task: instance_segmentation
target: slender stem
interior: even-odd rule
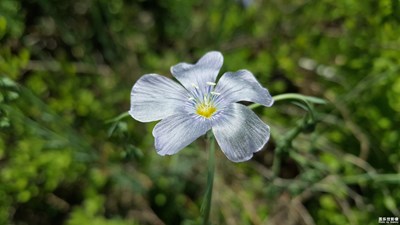
[[[121,114],[114,118],[107,120],[106,123],[118,122],[119,121],[123,119],[124,119],[124,118],[129,116],[129,112],[128,111],[121,113]]]
[[[281,159],[282,155],[286,153],[291,146],[292,143],[295,138],[306,128],[307,124],[307,117],[305,117],[303,121],[297,126],[291,130],[279,141],[277,146],[275,149],[274,158],[272,168],[273,174],[276,178],[279,175],[281,166]]]
[[[274,102],[285,100],[297,100],[308,103],[321,104],[326,104],[326,101],[323,99],[315,97],[302,95],[301,94],[291,93],[285,93],[287,94],[282,94],[274,96],[273,97]],[[255,103],[248,106],[250,109],[254,109],[260,107],[261,105],[262,104]]]
[[[274,156],[273,161],[272,167],[273,177],[278,177],[280,172],[281,162],[281,154],[282,154],[280,150],[280,148],[275,148]]]
[[[326,104],[326,101],[323,99],[311,96],[307,96],[295,93],[287,93],[283,94],[277,95],[273,97],[274,101],[277,101],[291,99],[295,99],[303,101],[308,101],[317,104]]]
[[[282,161],[281,158],[282,156],[287,150],[290,146],[293,140],[305,129],[308,124],[306,120],[309,117],[305,117],[303,123],[294,128],[279,141],[278,145],[275,149],[274,157],[273,162],[272,169],[274,177],[276,177],[279,175]],[[315,122],[315,118],[312,105],[309,103],[318,104],[326,104],[326,100],[318,98],[294,93],[286,93],[284,94],[277,95],[273,97],[274,102],[286,100],[295,100],[300,101],[305,103],[305,107],[300,106],[306,110],[309,114],[312,122]],[[255,103],[248,106],[251,110],[257,108],[262,105]]]
[[[211,208],[211,204],[213,187],[214,176],[215,166],[215,140],[212,133],[211,132],[207,135],[208,137],[209,153],[208,166],[207,183],[207,187],[206,192],[204,196],[202,208],[203,220],[203,225],[209,225],[209,217]]]

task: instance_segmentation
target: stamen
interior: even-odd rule
[[[196,84],[192,83],[191,84],[194,88],[199,89],[199,88]]]
[[[220,93],[214,92],[210,92],[210,94],[218,96],[220,95]]]
[[[213,82],[206,82],[207,85],[211,86],[215,86],[217,84]]]
[[[216,107],[210,104],[200,103],[202,104],[197,105],[196,112],[199,115],[203,117],[208,119],[212,117],[212,116],[216,111],[217,110]]]
[[[193,97],[189,97],[188,100],[194,100],[194,98]]]

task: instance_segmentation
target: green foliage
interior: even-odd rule
[[[247,163],[232,164],[218,150],[216,156],[216,171],[210,220],[214,224],[376,224],[379,216],[399,216],[400,150],[400,97],[400,29],[400,3],[396,0],[366,1],[345,0],[301,1],[253,1],[247,6],[236,0],[201,1],[191,0],[92,1],[0,0],[0,224],[200,224],[202,194],[206,191],[206,160],[205,143],[203,138],[172,157],[160,157],[154,151],[151,131],[155,123],[143,124],[129,118],[126,112],[129,108],[129,93],[134,83],[141,75],[152,72],[169,75],[169,66],[182,61],[193,62],[208,50],[219,50],[225,55],[223,71],[234,71],[245,68],[253,72],[258,79],[276,98],[276,105],[267,109],[252,105],[255,112],[271,126],[272,137],[268,146]],[[290,101],[279,101],[282,93],[292,93]]]

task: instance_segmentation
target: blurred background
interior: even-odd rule
[[[254,111],[271,127],[272,137],[267,147],[247,163],[232,163],[218,150],[211,220],[213,224],[252,225],[267,224],[338,224],[378,224],[378,217],[400,217],[400,132],[400,0],[365,1],[349,0],[204,0],[137,0],[80,0],[0,0],[0,224],[79,225],[83,224],[118,225],[130,224],[139,225],[199,224],[200,208],[206,185],[207,157],[204,138],[200,139],[175,156],[160,157],[154,149],[151,131],[156,123],[144,124],[122,115],[129,109],[131,88],[139,77],[147,73],[157,73],[171,77],[169,67],[183,61],[193,63],[207,51],[218,50],[225,55],[222,72],[247,69],[253,72],[260,82],[274,95],[291,92],[327,99],[326,105],[313,104],[315,120],[305,126],[302,122],[308,112],[291,102],[277,102],[272,108],[258,108]]]

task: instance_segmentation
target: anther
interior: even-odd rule
[[[214,92],[210,92],[210,94],[218,96],[220,95],[220,93]]]
[[[199,89],[199,88],[196,84],[192,83],[191,84],[194,88]]]
[[[207,85],[211,86],[215,86],[217,84],[213,82],[206,82]]]

